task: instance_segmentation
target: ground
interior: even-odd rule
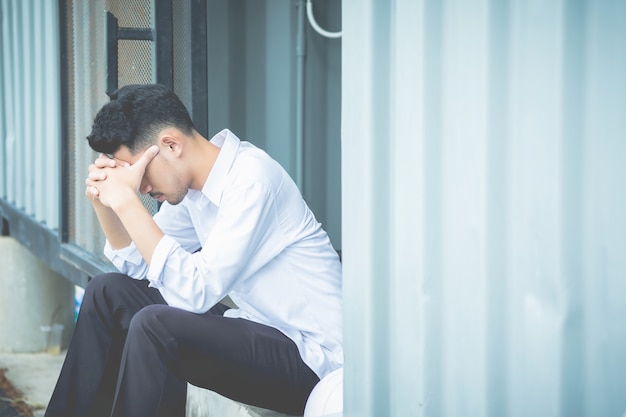
[[[0,369],[0,417],[32,417],[33,415],[30,407],[25,402],[23,398],[23,394],[15,388],[5,376],[6,370],[6,369]]]

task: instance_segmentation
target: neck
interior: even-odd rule
[[[220,150],[220,148],[214,145],[196,131],[193,131],[194,140],[188,142],[189,146],[188,155],[191,173],[191,178],[190,189],[201,191],[214,165]]]

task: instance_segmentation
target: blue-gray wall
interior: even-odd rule
[[[626,302],[626,194],[623,187],[626,176],[626,3],[622,1],[467,0],[463,1],[364,0],[343,2],[342,137],[343,225],[345,317],[345,417],[414,416],[556,416],[622,417],[626,410]]]
[[[297,179],[298,159],[296,142],[297,80],[296,56],[298,21],[298,2],[294,0],[209,0],[208,5],[209,92],[209,134],[213,135],[227,126],[243,140],[248,140],[265,150],[282,164],[293,177]],[[341,248],[341,185],[340,172],[341,40],[323,38],[305,21],[306,54],[305,58],[303,167],[302,190],[307,201],[328,232],[335,247]],[[315,1],[315,17],[323,26],[334,30],[340,28],[341,2],[336,0]]]

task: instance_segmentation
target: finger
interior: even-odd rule
[[[88,180],[95,181],[100,181],[104,180],[108,177],[107,176],[105,172],[101,170],[96,170],[88,173]]]
[[[131,166],[136,167],[146,170],[145,169],[145,168],[159,152],[159,150],[158,146],[154,145],[153,145],[146,149],[146,150],[140,158]]]
[[[94,165],[98,168],[114,167],[118,165],[116,160],[101,154],[94,162]]]
[[[102,184],[101,181],[103,180],[97,179],[96,180],[89,178],[91,177],[87,177],[85,181],[85,183],[87,186],[96,188]]]
[[[93,171],[95,172],[90,172],[85,180],[85,184],[88,185],[95,186],[97,181],[100,181],[104,178],[100,178],[101,172],[99,171]]]
[[[97,198],[99,195],[99,190],[95,187],[91,186],[87,186],[85,192],[85,194],[89,197],[93,198]]]

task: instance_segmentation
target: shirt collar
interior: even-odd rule
[[[202,189],[202,194],[208,198],[214,205],[219,205],[223,192],[225,180],[235,159],[239,148],[240,141],[229,129],[225,129],[220,132],[211,138],[210,142],[221,148],[216,160]],[[193,199],[196,196],[189,196]]]

